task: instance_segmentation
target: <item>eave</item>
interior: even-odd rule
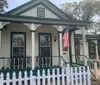
[[[31,17],[27,16],[23,16],[9,15],[4,15],[0,14],[0,21],[4,22],[8,22],[19,23],[31,23],[42,24],[55,25],[70,25],[81,26],[85,26],[90,24],[90,22],[87,22],[75,20],[69,20],[57,19],[45,18]]]

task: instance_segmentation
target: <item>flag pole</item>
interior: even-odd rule
[[[70,42],[69,51],[69,57],[70,65],[72,65],[72,58],[71,47],[71,33],[69,33],[69,44]]]

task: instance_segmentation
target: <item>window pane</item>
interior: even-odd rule
[[[13,46],[24,46],[24,35],[20,34],[13,34],[13,41],[12,39]]]
[[[50,47],[41,47],[41,56],[44,57],[42,56],[47,57],[49,56],[50,58]]]
[[[40,42],[41,44],[39,45],[44,46],[50,46],[50,36],[48,35],[40,35]]]
[[[80,55],[80,44],[79,40],[76,39],[75,42],[75,51],[76,55]]]

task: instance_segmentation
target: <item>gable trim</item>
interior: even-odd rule
[[[55,5],[48,0],[46,0],[46,1],[58,10],[67,17],[71,19],[72,19],[72,17],[64,12]]]
[[[28,2],[24,4],[23,4],[18,7],[7,12],[4,14],[9,14],[25,6],[29,4],[34,2],[35,1],[37,0],[32,0]]]
[[[50,7],[48,7],[49,8],[49,10],[52,10],[54,14],[58,16],[59,15],[59,18],[62,18],[66,20],[66,19],[74,19],[69,15],[63,12],[61,9],[56,6],[56,5],[54,5],[52,2],[49,1],[49,0],[44,0],[42,1],[42,0],[40,0],[38,1],[38,0],[32,0],[16,8],[11,10],[12,10],[7,12],[7,13],[4,14],[13,14],[13,15],[15,14],[16,15],[22,14],[22,12],[27,11],[24,9],[24,6],[27,9],[32,7],[32,4],[31,3],[34,3],[34,6],[36,3],[39,3],[42,2],[43,4],[46,3],[45,5],[48,3]],[[22,10],[22,12],[19,11],[19,12],[17,12],[18,11],[18,9],[23,8],[21,9]],[[57,10],[58,13],[55,13],[55,10]],[[50,7],[53,7],[55,10],[52,9]],[[31,4],[31,7],[29,6]],[[35,3],[35,2],[37,2]],[[59,14],[59,13],[61,13]],[[46,7],[47,7],[47,6]],[[15,13],[14,12],[15,12]],[[14,13],[14,14],[13,13]],[[61,14],[61,15],[60,15]]]
[[[63,19],[62,16],[59,15],[54,11],[47,6],[43,3],[41,2],[40,2],[36,4],[20,12],[15,15],[21,15],[21,14],[26,12],[31,9],[34,8],[39,5],[43,5],[45,7],[53,13],[58,17],[62,19]]]

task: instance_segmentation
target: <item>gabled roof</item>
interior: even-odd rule
[[[37,6],[38,5],[42,4],[44,6],[56,15],[61,18],[66,20],[67,19],[72,19],[72,17],[66,14],[56,6],[48,0],[32,0],[28,2],[10,11],[5,14],[14,15],[19,15]]]

